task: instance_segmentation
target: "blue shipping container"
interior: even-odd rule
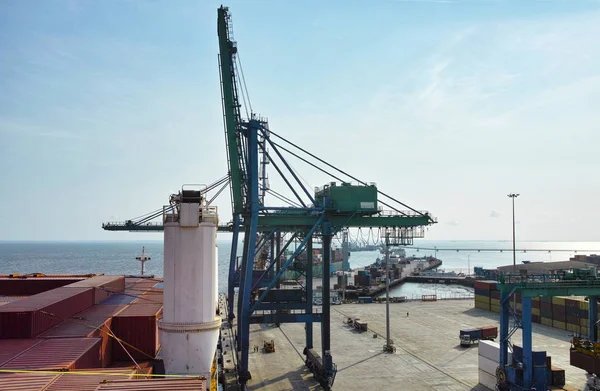
[[[470,329],[460,330],[460,336],[467,335],[469,335],[472,341],[473,340],[480,339],[482,336],[482,331],[483,330],[474,328],[475,329]]]

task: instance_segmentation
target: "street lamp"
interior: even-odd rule
[[[389,296],[390,279],[389,276],[390,271],[389,264],[389,257],[390,253],[389,244],[390,242],[389,233],[386,232],[385,241],[385,251],[386,273],[386,344],[384,347],[384,351],[389,353],[393,353],[395,349],[392,344],[390,336],[390,325],[389,302],[390,299]]]
[[[515,238],[515,213],[514,204],[515,198],[519,196],[520,194],[519,194],[512,193],[507,195],[512,199],[512,214],[513,220],[512,218],[513,224],[513,274],[516,274],[516,259]]]

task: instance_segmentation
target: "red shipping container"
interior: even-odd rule
[[[84,277],[34,277],[20,278],[0,277],[0,295],[14,296],[27,296],[34,295],[70,284],[82,280]]]
[[[4,304],[17,301],[29,297],[27,296],[0,296],[0,302]]]
[[[19,390],[20,391],[33,391],[46,390],[46,387],[54,381],[60,375],[46,374],[19,373],[17,374],[2,374],[0,377],[0,390],[7,391]]]
[[[0,340],[0,367],[4,364],[43,341],[39,339],[9,339],[5,340]]]
[[[498,334],[498,330],[496,326],[485,326],[480,328],[482,331],[482,337],[483,339],[490,338],[496,338]]]
[[[496,281],[490,281],[476,280],[474,284],[474,288],[481,289],[489,290],[493,290],[496,289],[497,283]]]
[[[162,391],[166,390],[181,391],[207,391],[207,379],[153,379],[151,380],[125,380],[109,381],[104,384],[98,386],[95,391],[137,391],[141,390],[148,391]]]
[[[531,302],[532,304],[532,308],[536,308],[539,309],[541,307],[539,297],[533,297]]]
[[[116,293],[122,293],[125,289],[125,276],[108,276],[102,275],[100,276],[96,276],[68,285],[71,288],[94,288],[94,304],[97,304],[108,298]]]
[[[0,339],[7,338],[33,338],[69,317],[90,307],[93,303],[93,290],[89,288],[67,288],[63,287],[25,298],[21,300],[4,305],[0,307]]]
[[[541,323],[540,316],[541,315],[532,314],[531,316],[532,318],[532,322],[537,323]]]
[[[126,289],[146,290],[153,287],[161,281],[159,279],[141,278],[126,278],[125,283]]]
[[[142,351],[140,352],[126,345],[127,350],[135,360],[146,360],[154,358],[160,346],[158,331],[157,321],[162,315],[162,304],[137,304],[133,303],[113,318],[112,327],[115,336]],[[129,355],[123,349],[117,340],[113,340],[113,359],[116,361],[130,361]]]
[[[1,369],[40,370],[65,370],[91,368],[98,368],[101,366],[100,355],[101,340],[97,338],[67,338],[63,339],[48,339],[33,347],[17,357],[2,365]]]
[[[140,293],[134,294],[139,297],[131,304],[163,304],[163,289],[159,288],[150,288],[150,289],[140,294]]]
[[[122,361],[118,362],[114,362],[106,369],[115,368],[122,368],[120,369],[126,368],[134,370],[139,374],[152,374],[153,372],[154,366],[152,361],[138,361],[137,366],[130,361]],[[138,378],[145,378],[143,377],[135,377]]]
[[[136,373],[136,369],[128,368],[97,368],[89,371],[96,374],[76,375],[77,371],[70,371],[71,374],[61,375],[47,388],[43,391],[94,391],[103,382],[107,380],[122,380],[133,379],[132,375]],[[104,374],[101,372],[110,373],[111,375]],[[118,376],[112,375],[112,374],[122,374]]]
[[[39,335],[39,338],[102,338],[101,353],[102,367],[108,366],[112,361],[112,338],[109,334],[112,329],[112,317],[124,309],[127,305],[96,305],[85,310],[68,319],[56,326]]]
[[[566,322],[566,314],[565,307],[561,305],[552,304],[552,319],[558,321],[562,322]]]

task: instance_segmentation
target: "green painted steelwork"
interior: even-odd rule
[[[580,279],[576,280],[570,279],[564,279],[564,276],[560,274],[554,275],[533,275],[515,276],[513,275],[501,276],[500,280],[497,285],[498,289],[503,293],[520,292],[523,297],[552,296],[596,296],[600,295],[600,278],[587,274],[585,279]]]
[[[500,290],[510,292],[514,288],[516,288],[516,292],[520,292],[522,297],[555,296],[600,296],[600,280],[599,282],[583,284],[555,283],[525,284],[527,285],[513,284],[498,284]]]
[[[238,129],[240,122],[239,110],[240,106],[237,96],[234,66],[234,56],[237,51],[235,44],[230,38],[230,31],[228,27],[229,16],[227,7],[222,7],[218,9],[218,31],[220,55],[220,70],[224,116],[226,131],[227,151],[228,155],[231,180],[231,186],[233,198],[233,214],[241,214],[243,210],[243,171],[240,159],[242,157],[241,150],[241,140],[238,133]]]
[[[326,208],[341,212],[356,212],[360,214],[372,214],[378,212],[377,193],[377,187],[374,185],[353,185],[346,183],[337,184],[333,182],[318,189],[315,193],[315,200],[318,205],[323,205],[324,197],[328,197],[330,204]]]
[[[402,215],[380,216],[354,216],[346,214],[333,214],[328,218],[336,231],[344,227],[371,227],[375,228],[392,227],[419,227],[431,224],[429,215],[421,216],[406,216]],[[265,215],[259,215],[258,222],[258,227],[261,232],[269,232],[274,227],[278,227],[284,231],[295,232],[306,232],[313,226],[320,217],[321,213],[311,215],[305,212],[298,213],[284,212],[278,212]],[[164,231],[163,223],[156,223],[137,225],[124,222],[118,222],[114,223],[103,223],[102,228],[108,231]],[[219,232],[233,232],[232,225],[221,225],[217,228]]]
[[[331,214],[328,218],[332,226],[336,228],[336,231],[344,227],[372,227],[377,228],[382,227],[421,227],[431,224],[431,219],[428,215],[422,216],[405,216],[401,215],[381,216],[361,216],[349,214]],[[320,217],[320,213],[316,215],[283,213],[274,213],[272,214],[259,216],[259,227],[279,227],[283,230],[287,229],[291,231],[300,230],[306,230],[313,226]]]

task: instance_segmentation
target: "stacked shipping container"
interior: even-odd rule
[[[573,332],[584,336],[588,335],[588,324],[589,304],[584,297],[545,297],[532,297],[532,322],[538,323],[552,327]],[[492,281],[475,281],[475,308],[482,309],[498,313],[500,312],[500,293],[496,288],[496,282]],[[516,312],[521,315],[521,297],[518,293],[514,295]],[[600,314],[600,304],[598,308]]]
[[[358,274],[354,275],[354,285],[357,286],[370,286],[371,281],[371,277],[367,272],[366,270],[360,270],[359,269]]]
[[[27,296],[34,295],[84,280],[84,277],[77,277],[73,276],[65,277],[26,277],[28,278],[2,276],[0,279],[0,295],[7,296]]]
[[[475,293],[475,307],[481,309],[485,310],[490,311],[490,307],[491,301],[490,303],[491,296],[490,291],[496,288],[496,282],[492,281],[476,281],[474,285]]]
[[[120,276],[97,276],[65,286],[3,304],[0,308],[0,366],[4,369],[26,369],[39,370],[48,369],[65,370],[108,367],[115,359],[131,363],[130,358],[120,346],[115,358],[112,351],[116,342],[110,335],[114,333],[136,348],[126,347],[137,360],[147,360],[154,357],[160,346],[158,337],[157,320],[162,315],[162,287],[158,288],[156,280],[135,278],[127,280]],[[6,381],[19,381],[14,376]],[[146,373],[153,371],[151,365]]]
[[[97,338],[68,338],[64,339],[48,339],[34,346],[10,360],[1,366],[2,369],[29,370],[66,370],[88,368],[96,368],[101,367],[100,352],[101,340]]]
[[[93,306],[93,288],[75,288],[61,287],[0,306],[0,338],[33,338],[75,314]]]
[[[112,346],[111,327],[113,316],[125,309],[127,305],[98,305],[89,308],[77,314],[72,318],[65,321],[38,336],[42,338],[101,338],[101,353],[102,367],[106,366],[112,362]]]
[[[125,346],[134,360],[146,360],[154,358],[160,347],[158,332],[157,321],[162,315],[162,304],[139,304],[134,302],[113,318],[112,325],[113,332],[116,337],[127,343]],[[112,339],[113,358],[116,360],[130,360],[129,356],[123,349],[119,341]],[[133,350],[129,345],[134,346]]]

